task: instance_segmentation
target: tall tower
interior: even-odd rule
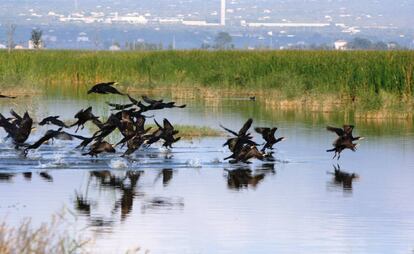
[[[226,8],[226,0],[221,0],[221,10],[220,15],[221,13],[220,18],[220,25],[225,26],[225,22]]]

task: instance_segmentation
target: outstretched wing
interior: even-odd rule
[[[220,124],[219,126],[228,132],[236,136],[238,136],[238,132],[237,134],[236,132],[229,129]]]
[[[22,119],[22,117],[16,113],[12,108],[10,111],[10,114],[18,120],[21,121]]]
[[[157,100],[159,101],[152,99],[151,100],[148,96],[144,95],[143,94],[142,98],[146,103],[150,104],[159,103],[157,102],[161,102],[164,100]]]
[[[263,138],[265,138],[269,136],[270,133],[271,135],[271,129],[266,127],[257,127],[253,129],[258,133],[261,134]],[[276,127],[275,129],[277,129]]]
[[[154,121],[158,127],[159,129],[163,129],[163,128],[156,120],[155,118]]]
[[[171,124],[165,117],[163,121],[164,129],[167,130],[174,130],[174,128],[172,124]]]
[[[248,130],[251,126],[253,122],[253,121],[250,117],[239,131],[238,135],[240,136],[244,135],[242,136],[246,135],[246,134]]]
[[[344,134],[344,130],[343,129],[329,126],[328,126],[325,128],[329,131],[334,132],[339,136],[342,136]]]
[[[127,95],[128,97],[132,104],[133,103],[135,105],[139,104],[138,103],[138,100],[135,99],[128,94]]]

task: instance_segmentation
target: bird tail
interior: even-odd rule
[[[326,150],[326,152],[331,152],[335,151],[335,148],[330,149]]]

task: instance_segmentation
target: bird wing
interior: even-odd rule
[[[135,105],[139,104],[138,103],[138,100],[135,99],[128,94],[127,95],[128,97],[132,104],[133,103]]]
[[[144,95],[143,94],[142,98],[145,102],[149,104],[153,104],[157,102],[163,102],[163,100],[157,100],[159,101],[152,99],[148,98],[148,96]]]
[[[22,117],[16,113],[12,108],[10,111],[10,114],[14,117],[19,120],[22,120]]]
[[[163,129],[163,128],[156,120],[155,118],[154,121],[158,127],[159,129]]]
[[[67,127],[65,123],[62,121],[58,119],[57,118],[59,117],[54,118],[56,117],[53,117],[50,122],[55,125],[58,126],[63,127]]]
[[[77,118],[85,111],[82,109],[80,110],[76,113],[74,117]]]
[[[169,130],[174,130],[174,128],[172,124],[171,124],[165,117],[163,121],[164,129]]]
[[[238,135],[240,136],[242,135],[246,135],[246,134],[248,130],[251,126],[253,122],[253,121],[250,117],[239,131]]]
[[[325,128],[329,131],[334,132],[339,136],[342,136],[344,134],[344,130],[343,129],[329,126],[328,126]]]
[[[229,129],[220,124],[220,127],[227,131],[228,132],[236,136],[238,136],[238,132],[237,134],[236,132]]]
[[[263,135],[261,136],[265,139],[272,133],[273,129],[271,130],[270,128],[264,127],[257,127],[253,129],[258,133]],[[276,129],[273,131],[276,131],[277,128],[273,128]]]

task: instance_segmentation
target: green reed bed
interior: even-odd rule
[[[238,89],[242,88],[259,91],[270,89],[277,90],[285,98],[292,99],[307,95],[334,94],[343,100],[360,101],[366,107],[380,108],[388,99],[398,103],[411,103],[413,97],[414,51],[350,51],[346,52],[330,51],[216,51],[196,51],[118,52],[66,51],[43,50],[45,51],[14,51],[10,54],[5,51],[0,51],[0,87],[12,88],[24,86],[42,88],[45,84],[50,88],[75,90],[73,88],[84,90],[93,83],[101,81],[115,80],[126,86],[139,87],[172,86],[189,88],[194,86],[212,88]]]

